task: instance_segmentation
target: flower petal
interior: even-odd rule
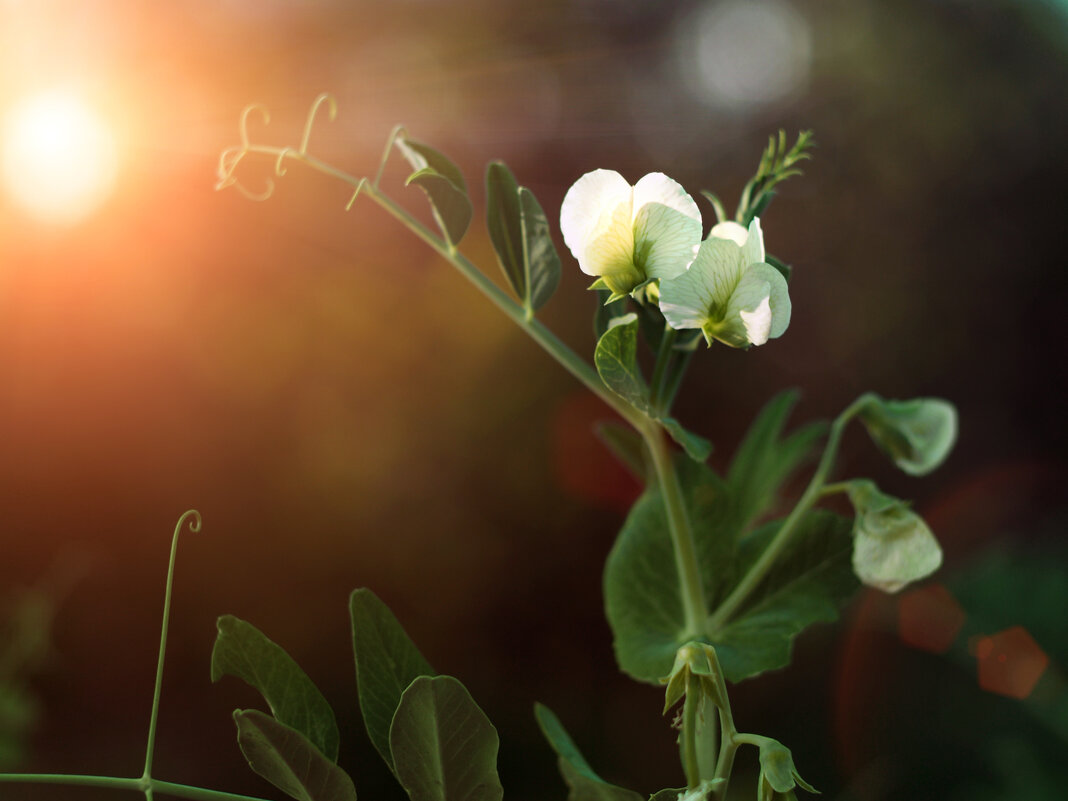
[[[754,217],[750,224],[747,234],[746,240],[743,244],[744,258],[744,263],[748,265],[765,262],[765,252],[762,231],[759,220],[759,218]]]
[[[695,261],[687,271],[674,278],[660,281],[660,308],[668,323],[674,328],[703,328],[707,323],[721,320],[727,312],[727,305],[742,275],[741,248],[730,239],[708,239],[701,243]]]
[[[701,241],[702,229],[700,210],[691,196],[676,182],[662,173],[650,173],[638,181],[633,191],[635,262],[648,278],[671,278],[684,272],[695,259]]]
[[[595,260],[591,265],[587,252],[594,240],[608,238],[594,249],[594,260],[601,252],[615,253],[616,247],[606,244],[615,240],[629,241],[633,250],[632,207],[633,189],[620,174],[614,171],[600,169],[585,174],[568,190],[562,203],[560,222],[563,239],[584,272],[591,275],[603,275]]]
[[[731,221],[726,221],[715,224],[712,228],[709,234],[709,238],[726,239],[733,241],[740,247],[744,247],[749,235],[747,229],[737,222]]]

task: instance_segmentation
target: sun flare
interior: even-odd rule
[[[31,96],[12,108],[5,116],[1,140],[3,184],[8,195],[35,218],[46,222],[69,224],[85,218],[111,193],[117,174],[117,148],[114,135],[107,122],[84,101],[73,95],[60,92],[48,92]]]

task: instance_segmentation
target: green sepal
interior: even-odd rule
[[[257,710],[235,710],[233,714],[238,733],[238,744],[251,769],[277,788],[298,801],[356,801],[357,796],[351,777],[326,756],[300,732]]]
[[[597,775],[589,765],[555,714],[549,708],[539,703],[535,703],[535,717],[544,736],[558,756],[558,767],[565,781],[570,788],[569,801],[641,801],[641,796],[636,792],[606,782]]]
[[[462,173],[454,163],[438,151],[424,144],[408,139],[399,139],[396,145],[414,170],[405,185],[416,184],[427,194],[435,220],[446,239],[453,246],[458,245],[469,226],[473,212]]]
[[[227,674],[244,680],[263,696],[277,720],[303,735],[328,759],[335,762],[338,756],[339,734],[333,710],[312,681],[286,652],[249,623],[231,615],[224,615],[217,620],[218,631],[211,657],[211,679],[214,683]]]
[[[763,408],[750,426],[731,463],[726,479],[738,517],[738,523],[743,529],[773,502],[776,491],[805,460],[810,457],[817,441],[827,432],[827,423],[808,423],[783,439],[782,433],[786,422],[799,397],[797,390],[786,390],[773,397]]]
[[[934,398],[919,398],[906,401],[886,400],[872,393],[863,405],[858,415],[876,444],[906,473],[916,476],[924,475],[936,469],[947,457],[955,442],[957,430],[957,414],[954,406],[945,400]]]
[[[715,672],[711,668],[712,661],[716,658],[714,649],[706,643],[692,641],[680,647],[676,653],[674,665],[670,674],[660,679],[660,683],[666,684],[664,715],[686,695],[690,685],[689,678],[695,677],[702,696],[699,702],[707,700],[717,707],[727,707],[724,689],[718,685]]]
[[[390,748],[390,727],[404,690],[418,677],[435,675],[432,668],[408,636],[388,607],[369,589],[361,588],[350,594],[350,608],[357,687],[360,709],[369,738],[390,769],[396,772]]]
[[[526,311],[528,319],[550,298],[559,283],[561,270],[559,257],[553,243],[547,219],[534,194],[528,188],[519,186],[509,168],[501,162],[493,162],[488,165],[486,175],[487,209],[487,227],[502,271]]]
[[[389,741],[397,779],[413,801],[500,801],[503,794],[496,767],[499,742],[496,730],[462,684],[451,676],[421,676],[413,681],[402,694],[390,727]]]
[[[836,621],[840,609],[859,586],[852,568],[851,558],[853,545],[851,521],[829,511],[815,510],[803,517],[785,550],[742,608],[710,635],[725,676],[732,683],[789,665],[793,639],[811,624]],[[784,522],[780,520],[765,525],[745,538],[739,546],[737,575],[742,575],[756,561]]]

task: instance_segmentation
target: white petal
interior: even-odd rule
[[[561,230],[565,243],[579,262],[584,272],[593,275],[601,274],[587,269],[585,252],[593,239],[604,236],[606,230],[625,219],[627,228],[631,230],[632,208],[631,202],[633,189],[618,172],[601,169],[585,174],[568,190],[562,203],[560,220]]]
[[[649,278],[671,278],[684,272],[695,259],[701,242],[702,224],[699,208],[682,186],[662,173],[652,173],[643,177],[634,187],[633,201],[635,248],[635,262]]]
[[[768,338],[778,338],[786,331],[790,323],[792,312],[792,305],[789,295],[789,289],[786,280],[780,272],[770,265],[761,263],[749,265],[748,272],[769,284],[770,294],[769,300],[772,317]]]
[[[750,269],[746,271],[731,297],[727,307],[726,322],[734,332],[741,326],[749,345],[763,345],[768,339],[772,328],[771,287],[769,282],[761,272]]]
[[[938,569],[942,561],[942,551],[935,537],[921,518],[911,514],[911,525],[896,526],[892,531],[869,531],[863,527],[856,530],[853,553],[853,566],[856,574],[864,584],[889,592],[895,592],[910,582],[924,578]]]
[[[710,231],[709,238],[727,239],[733,241],[740,247],[744,247],[749,235],[748,230],[738,223],[733,221],[727,221],[716,224]]]
[[[754,218],[751,222],[747,234],[747,238],[743,246],[745,257],[744,261],[748,265],[757,263],[761,263],[765,261],[765,252],[762,232],[759,220],[759,218]]]
[[[701,243],[697,257],[689,270],[672,279],[662,281],[660,287],[660,308],[669,324],[674,328],[701,328],[707,321],[721,319],[726,313],[728,303],[742,274],[742,268],[740,263],[741,249],[732,241],[725,239],[708,239]]]

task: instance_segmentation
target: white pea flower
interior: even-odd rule
[[[778,270],[766,263],[762,232],[758,218],[753,218],[748,230],[736,222],[722,222],[713,227],[708,238],[701,245],[696,259],[685,273],[660,283],[660,308],[670,326],[676,329],[701,329],[709,346],[714,338],[734,348],[760,345],[783,334],[790,323],[791,305],[786,280]]]
[[[936,539],[924,520],[912,511],[905,502],[881,492],[870,480],[856,480],[851,483],[848,493],[855,510],[853,560],[854,572],[863,583],[890,593],[896,592],[909,583],[930,576],[942,563],[942,551]]]
[[[600,277],[595,286],[602,285],[611,290],[614,298],[624,296],[651,279],[667,279],[684,273],[696,256],[701,240],[702,225],[700,212],[695,202],[678,183],[661,173],[649,173],[632,186],[617,172],[600,169],[583,175],[568,191],[561,206],[561,229],[564,240],[585,274]]]

